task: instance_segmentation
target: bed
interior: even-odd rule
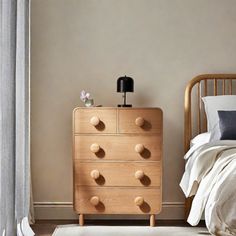
[[[236,112],[236,74],[204,74],[196,77],[189,82],[185,91],[185,127],[184,138],[185,158],[186,162],[185,169],[180,185],[186,197],[185,214],[187,221],[192,225],[197,225],[201,218],[203,211],[205,211],[205,220],[210,233],[217,235],[236,235],[236,140],[235,135]]]

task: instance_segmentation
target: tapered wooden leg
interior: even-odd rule
[[[153,227],[155,226],[155,215],[153,214],[151,215],[150,216],[150,226]]]
[[[81,214],[79,216],[79,225],[82,226],[84,225],[84,216],[85,215]]]

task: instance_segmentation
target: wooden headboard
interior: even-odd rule
[[[236,74],[204,74],[196,77],[191,80],[187,85],[185,91],[184,111],[185,115],[184,132],[184,144],[185,152],[189,151],[190,143],[191,139],[198,134],[207,131],[207,122],[203,103],[201,98],[205,96],[230,95],[236,94]],[[192,198],[187,198],[185,204],[185,216],[187,220],[187,218],[191,208]]]
[[[185,152],[189,151],[190,144],[190,140],[195,136],[200,133],[207,131],[207,123],[203,103],[201,98],[205,96],[230,95],[236,94],[236,74],[204,74],[196,77],[191,80],[186,87],[185,92],[184,112],[185,112],[184,134],[184,138]]]

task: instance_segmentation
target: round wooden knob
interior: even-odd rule
[[[100,121],[99,117],[95,116],[93,116],[90,120],[90,124],[94,126],[97,126],[100,122]]]
[[[92,170],[90,174],[92,178],[96,180],[97,179],[100,177],[100,172],[97,170]]]
[[[100,150],[100,146],[96,143],[95,143],[91,145],[90,148],[91,152],[96,153]]]
[[[145,148],[143,144],[137,144],[135,147],[135,151],[138,153],[142,153],[143,152]]]
[[[145,175],[143,171],[141,170],[139,170],[135,172],[135,178],[141,180],[144,176]]]
[[[139,196],[135,198],[134,202],[136,206],[141,206],[144,202],[144,198]]]
[[[97,206],[99,204],[100,200],[98,196],[94,196],[90,198],[90,202],[93,206]]]
[[[140,117],[137,117],[135,121],[135,124],[140,127],[142,127],[143,126],[145,121],[144,118]]]

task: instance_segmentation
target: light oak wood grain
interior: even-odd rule
[[[86,214],[122,214],[156,214],[160,212],[161,208],[161,194],[160,189],[156,188],[142,189],[144,188],[104,188],[82,187],[76,186],[75,208],[77,213]],[[99,197],[100,203],[96,206],[90,203],[90,199],[95,196]],[[135,200],[137,197],[141,197],[144,199],[144,203],[140,206],[135,205]]]
[[[79,225],[82,226],[84,225],[84,215],[83,214],[79,214]]]
[[[163,127],[162,120],[162,111],[158,108],[94,108],[76,108],[73,113],[73,185],[74,191],[73,195],[74,209],[80,216],[80,224],[84,225],[84,214],[151,214],[150,219],[150,225],[154,226],[155,217],[152,215],[161,212],[162,196],[162,131]]]
[[[85,108],[83,109],[79,108],[81,109],[75,109],[74,112],[74,133],[116,133],[117,111],[115,108],[106,109],[102,108]],[[100,121],[97,126],[93,125],[91,119],[95,117],[97,117]]]
[[[153,227],[155,226],[155,215],[153,214],[151,215],[150,216],[150,226]]]
[[[94,186],[138,186],[142,187],[153,186],[161,186],[161,166],[160,162],[115,162],[83,162],[75,161],[75,185]],[[136,178],[136,171],[141,171],[145,174],[140,180]],[[99,177],[95,179],[95,178],[90,175],[94,172],[99,172]]]
[[[118,114],[118,129],[120,133],[156,133],[161,134],[162,132],[162,111],[159,109],[119,109]],[[137,123],[137,118],[141,121],[141,119],[144,119],[144,123],[142,126],[142,122],[138,122]]]
[[[98,135],[77,135],[74,137],[75,141],[75,159],[86,160],[122,160],[147,161],[156,161],[161,160],[162,146],[162,137],[159,135]],[[144,150],[139,154],[135,149],[137,144],[140,144],[144,146]],[[97,147],[99,144],[99,151],[95,152],[91,151],[91,146]]]
[[[144,202],[144,198],[139,196],[135,198],[134,201],[135,205],[137,206],[141,206]]]

